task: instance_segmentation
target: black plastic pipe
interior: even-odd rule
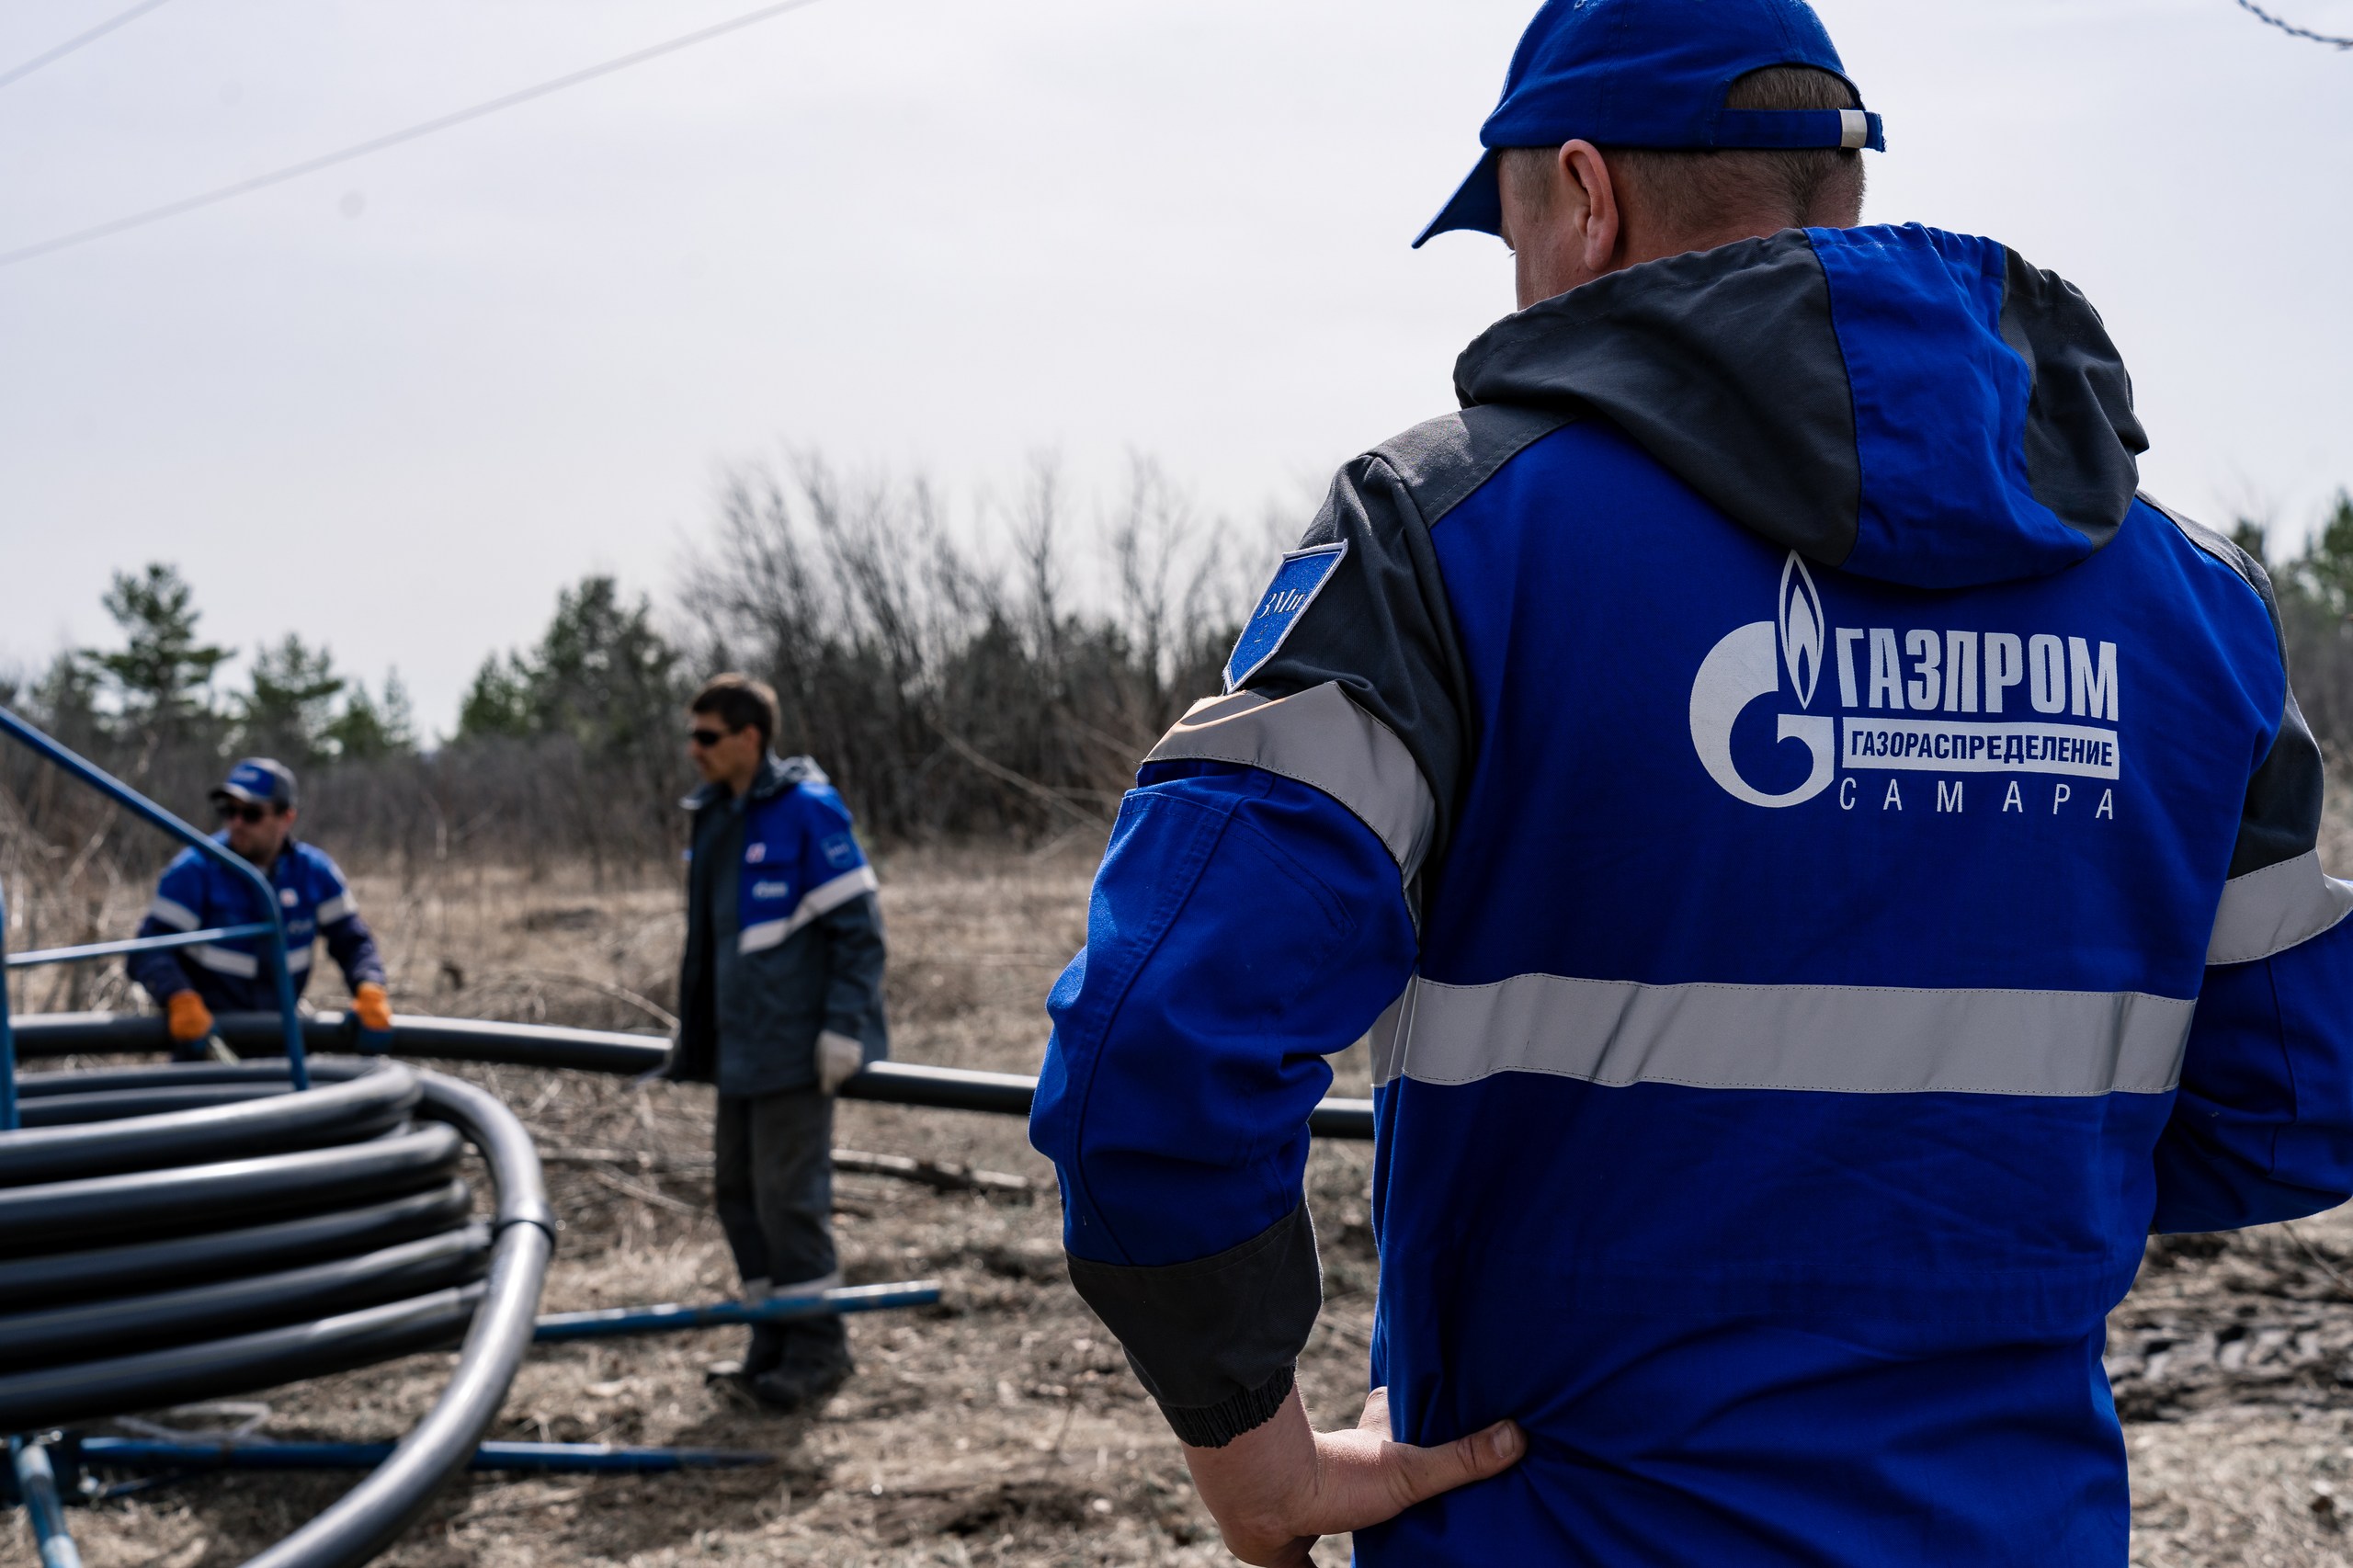
[[[244,1155],[315,1149],[372,1137],[405,1121],[421,1097],[414,1074],[395,1063],[299,1095],[265,1096],[258,1085],[234,1085],[242,1102],[143,1116],[131,1124],[117,1120],[25,1129],[0,1139],[0,1187],[205,1164]],[[43,1104],[51,1106],[75,1096],[44,1096]]]
[[[482,1089],[437,1074],[422,1074],[426,1112],[456,1126],[482,1153],[491,1170],[497,1195],[497,1243],[457,1369],[434,1408],[364,1481],[313,1520],[249,1561],[245,1568],[356,1568],[390,1543],[445,1481],[472,1460],[483,1433],[494,1418],[532,1337],[537,1304],[552,1244],[553,1222],[536,1153],[526,1130],[506,1108]]]
[[[0,1429],[36,1429],[233,1394],[362,1367],[410,1353],[448,1346],[462,1333],[485,1288],[478,1284],[301,1324],[194,1345],[0,1375]]]
[[[492,1237],[486,1227],[469,1226],[353,1256],[213,1283],[0,1314],[0,1367],[35,1365],[61,1358],[78,1358],[111,1344],[134,1344],[159,1349],[245,1329],[278,1326],[410,1299],[477,1280],[486,1269]]]
[[[450,1129],[436,1125],[361,1143],[172,1169],[142,1171],[29,1187],[0,1188],[0,1251],[18,1250],[66,1237],[95,1239],[174,1232],[231,1214],[256,1219],[319,1210],[344,1203],[375,1201],[443,1185],[454,1173],[463,1141]]]
[[[651,1035],[395,1015],[391,1053],[396,1056],[636,1075],[658,1070],[668,1059],[667,1040]],[[1027,1117],[1035,1091],[1035,1079],[1023,1075],[886,1062],[869,1066],[843,1085],[842,1097],[872,1102]],[[28,1016],[15,1020],[19,1054],[28,1057],[165,1050],[170,1043],[162,1018],[145,1016],[86,1013]],[[1312,1111],[1308,1126],[1315,1137],[1370,1142],[1374,1136],[1373,1105],[1370,1100],[1332,1098]],[[278,1024],[274,1015],[226,1015],[215,1020],[225,1040],[239,1049],[269,1050]],[[323,1012],[305,1019],[306,1042],[313,1051],[351,1050],[353,1035],[341,1013]]]
[[[199,1283],[254,1271],[266,1271],[355,1256],[451,1230],[462,1224],[471,1210],[472,1194],[464,1181],[453,1178],[436,1187],[382,1202],[232,1230],[182,1234],[116,1245],[0,1259],[0,1301],[26,1308],[115,1292],[148,1290],[159,1279]]]

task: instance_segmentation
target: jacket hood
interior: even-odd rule
[[[748,792],[748,800],[755,801],[768,800],[804,782],[829,783],[824,770],[809,756],[779,757],[772,753],[765,757],[760,772]],[[705,783],[679,802],[682,809],[694,812],[727,798],[728,792],[722,784]]]
[[[1912,226],[1793,231],[1631,267],[1503,320],[1469,346],[1456,366],[1457,394],[1463,405],[1503,404],[1594,414],[1608,419],[1683,481],[1745,527],[1820,563],[1893,583],[1940,590],[2048,575],[2087,558],[2114,535],[2133,500],[2144,436],[2132,410],[2130,380],[2097,312],[2075,287],[1989,240]]]

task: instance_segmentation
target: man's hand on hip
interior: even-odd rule
[[[1307,1568],[1313,1543],[1322,1536],[1350,1532],[1384,1522],[1427,1498],[1499,1473],[1521,1459],[1526,1442],[1518,1426],[1506,1421],[1445,1445],[1422,1449],[1392,1439],[1386,1388],[1372,1392],[1356,1429],[1321,1434],[1314,1432],[1296,1388],[1273,1419],[1220,1449],[1185,1448],[1185,1456],[1198,1492],[1218,1522],[1227,1548],[1245,1562],[1263,1568]]]

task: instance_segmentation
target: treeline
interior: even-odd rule
[[[774,683],[783,704],[781,746],[813,754],[841,787],[869,834],[886,842],[989,836],[1018,844],[1104,826],[1141,753],[1191,700],[1212,690],[1266,551],[1224,548],[1224,535],[1150,463],[1136,463],[1116,505],[1081,520],[1051,466],[1035,469],[1018,496],[955,528],[938,494],[917,481],[852,483],[813,459],[781,471],[745,469],[724,488],[717,525],[683,564],[681,592],[663,609],[599,575],[564,588],[535,644],[487,657],[469,688],[451,735],[421,736],[396,674],[374,688],[336,667],[331,653],[290,634],[247,661],[243,687],[223,690],[221,673],[235,652],[205,640],[193,586],[168,563],[118,575],[105,598],[119,645],[63,653],[42,673],[0,681],[0,701],[193,821],[227,760],[247,754],[278,756],[302,775],[304,830],[355,864],[409,868],[479,858],[537,868],[585,860],[598,877],[673,863],[685,827],[676,802],[694,781],[683,757],[684,703],[704,675],[745,668]],[[41,885],[150,876],[165,846],[14,747],[0,747],[0,878],[26,873]]]
[[[2243,519],[2234,531],[2236,542],[2265,563],[2273,582],[2286,639],[2293,688],[2309,722],[2338,767],[2353,757],[2353,495],[2341,491],[2302,552],[2281,560],[2268,555],[2268,528]]]
[[[745,668],[772,682],[783,704],[782,746],[813,754],[841,787],[870,835],[889,843],[983,837],[1022,846],[1106,827],[1139,757],[1189,702],[1218,688],[1218,671],[1276,540],[1237,542],[1148,463],[1137,463],[1115,505],[1082,517],[1050,466],[1035,469],[1017,496],[955,527],[938,494],[913,480],[848,481],[813,459],[782,470],[742,470],[722,491],[716,524],[683,562],[676,598],[662,608],[598,574],[563,589],[535,643],[488,656],[466,693],[453,734],[422,736],[396,674],[372,687],[291,633],[254,653],[234,689],[221,681],[234,651],[206,641],[193,587],[169,564],[118,575],[105,597],[115,644],[63,653],[43,672],[0,680],[0,702],[196,821],[226,761],[250,753],[280,756],[302,774],[306,830],[352,863],[385,869],[485,859],[540,869],[584,861],[598,878],[673,864],[684,835],[677,800],[694,782],[682,756],[683,704],[701,677],[720,668]],[[120,878],[144,882],[165,846],[14,746],[0,745],[0,884],[86,903]],[[2242,521],[2234,536],[2272,572],[2303,710],[2336,757],[2353,756],[2353,496],[2341,494],[2302,551],[2273,559],[2264,528]]]

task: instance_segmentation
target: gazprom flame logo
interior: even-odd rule
[[[1812,759],[1808,778],[1795,790],[1777,795],[1756,790],[1742,776],[1731,752],[1733,728],[1741,715],[1754,701],[1782,693],[1784,666],[1789,677],[1788,691],[1800,710],[1810,708],[1821,676],[1826,637],[1820,597],[1801,558],[1792,551],[1781,574],[1775,619],[1744,625],[1722,639],[1702,662],[1691,690],[1689,720],[1695,751],[1711,778],[1735,799],[1763,808],[1788,808],[1812,800],[1830,786],[1836,772],[1836,720],[1783,710],[1778,717],[1777,740],[1803,744]]]

